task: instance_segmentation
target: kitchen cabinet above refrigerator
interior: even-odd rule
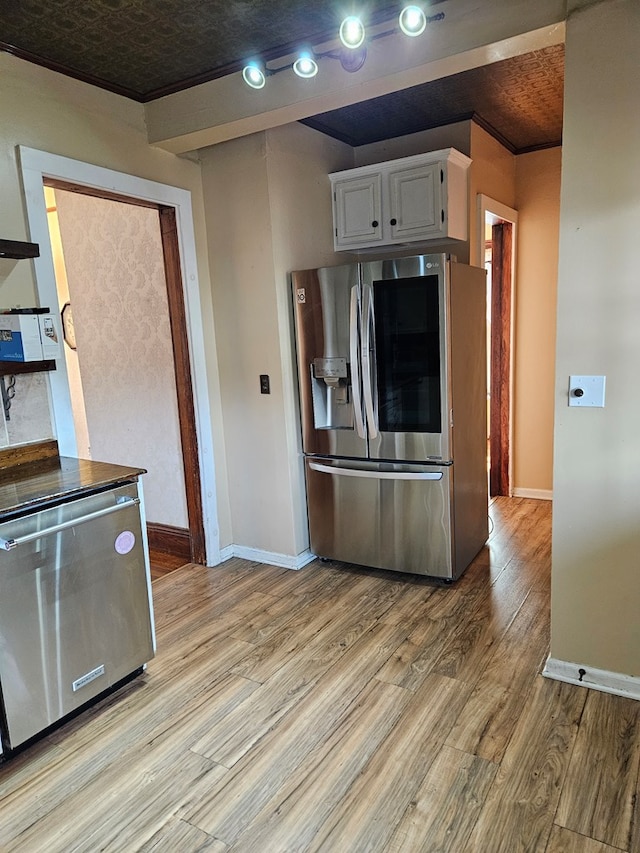
[[[334,235],[334,250],[349,251],[386,246],[398,246],[468,239],[468,186],[467,175],[471,160],[454,148],[431,152],[330,174],[332,193]]]

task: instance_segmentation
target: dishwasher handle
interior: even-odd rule
[[[18,546],[48,535],[50,535],[92,520],[100,518],[126,508],[140,504],[140,498],[118,498],[116,504],[79,517],[70,519],[66,521],[26,535],[13,539],[5,539],[0,537],[0,548],[8,551]]]

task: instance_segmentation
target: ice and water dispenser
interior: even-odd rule
[[[354,411],[352,395],[352,372],[350,363],[353,346],[352,327],[357,323],[358,298],[356,269],[351,265],[338,267],[295,272],[292,280],[296,310],[297,341],[300,363],[305,365],[305,371],[300,377],[303,384],[309,383],[308,388],[301,389],[308,426],[312,423],[315,430],[354,430]]]
[[[350,391],[350,371],[346,357],[315,357],[312,362],[310,368],[314,417],[314,425],[316,429],[326,429],[353,428],[353,410]]]

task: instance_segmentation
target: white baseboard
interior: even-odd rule
[[[308,550],[294,556],[234,545],[224,547],[220,551],[221,563],[233,557],[238,557],[252,562],[256,562],[294,570],[299,570],[317,557]]]
[[[513,491],[513,497],[536,499],[541,500],[547,500],[551,501],[553,498],[553,494],[552,490],[531,489],[521,488],[515,488]]]
[[[220,563],[224,562],[234,556],[233,550],[233,546],[229,545],[224,547],[220,549]]]
[[[640,678],[595,668],[584,664],[573,663],[549,657],[542,672],[543,676],[557,680],[582,686],[608,693],[635,699],[640,699]]]

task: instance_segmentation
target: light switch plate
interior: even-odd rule
[[[595,376],[573,375],[569,377],[569,406],[594,407],[605,407],[605,376]]]

